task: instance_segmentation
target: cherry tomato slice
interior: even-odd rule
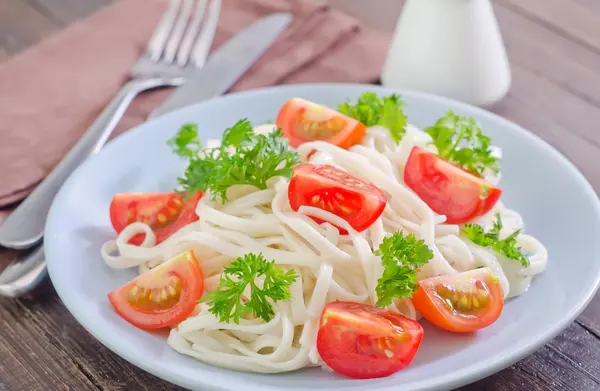
[[[439,276],[419,281],[420,288],[413,294],[413,302],[416,308],[430,323],[448,331],[462,333],[475,331],[488,326],[497,320],[502,312],[504,301],[504,294],[498,280],[492,273],[489,268],[482,268],[473,271],[469,271],[454,275]]]
[[[346,149],[360,142],[366,133],[366,126],[359,121],[347,116],[327,107],[299,98],[292,98],[282,106],[278,114],[276,122],[277,125],[288,140],[291,147],[295,148],[305,142],[320,140],[325,141]]]
[[[156,244],[160,243],[184,226],[199,219],[194,210],[203,193],[199,192],[188,199],[183,198],[181,194],[172,193],[118,193],[113,199],[110,206],[110,216],[111,222],[116,232],[120,233],[125,227],[134,222],[142,222],[150,225],[156,235]],[[130,239],[129,244],[139,245],[143,242],[144,234],[139,234]]]
[[[424,150],[418,147],[414,147],[411,152],[404,171],[404,181],[432,210],[447,217],[446,224],[463,224],[490,211],[498,201],[502,193],[501,189],[470,173],[430,152]]]
[[[202,272],[193,252],[187,251],[154,268],[108,294],[108,298],[110,302],[121,317],[137,327],[145,329],[155,329],[177,325],[191,314],[202,294],[204,281]]]
[[[292,208],[295,212],[303,205],[316,207],[330,212],[344,219],[356,230],[360,232],[368,228],[382,214],[388,199],[382,190],[370,183],[351,175],[344,171],[329,165],[300,164],[294,168],[288,191],[288,197]],[[321,219],[313,218],[316,222],[321,223]],[[343,234],[348,233],[343,230],[339,231]]]
[[[388,376],[408,366],[413,359],[420,345],[423,334],[423,329],[419,323],[402,315],[368,305],[348,302],[333,302],[326,305],[323,310],[317,337],[317,349],[324,362],[335,371],[343,375],[357,379],[378,378]]]

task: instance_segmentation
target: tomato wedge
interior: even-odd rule
[[[408,366],[413,359],[420,345],[423,334],[423,329],[419,323],[402,315],[368,305],[348,302],[333,302],[325,305],[321,318],[317,338],[317,349],[324,362],[335,371],[343,375],[357,379],[378,378],[388,376]]]
[[[384,192],[372,184],[347,173],[331,165],[323,165],[301,164],[294,168],[288,191],[288,197],[292,208],[295,212],[302,206],[313,206],[330,212],[344,219],[356,230],[360,232],[366,229],[382,214],[388,199]],[[317,218],[311,217],[319,223],[324,222]],[[346,234],[345,230],[340,229],[341,233]]]
[[[160,243],[182,227],[199,219],[194,210],[203,193],[199,192],[188,199],[184,199],[180,194],[172,192],[170,193],[118,193],[113,199],[110,206],[110,216],[111,222],[116,232],[120,233],[125,227],[134,222],[142,222],[150,225],[156,235],[156,244]],[[129,244],[139,245],[143,242],[144,234],[139,234],[130,239]]]
[[[192,251],[187,251],[154,268],[108,294],[108,299],[120,316],[137,327],[145,329],[157,329],[177,325],[191,314],[202,294],[204,281],[201,269]]]
[[[488,326],[497,320],[502,312],[504,301],[503,291],[498,281],[489,268],[482,268],[473,271],[469,271],[454,275],[439,276],[419,281],[420,288],[413,294],[413,302],[416,308],[430,323],[448,331],[462,333],[475,331]]]
[[[325,141],[346,149],[360,142],[366,133],[366,126],[359,121],[338,112],[325,106],[299,98],[292,98],[282,106],[275,122],[289,142],[289,145],[295,148],[305,142],[320,140]]]
[[[413,147],[405,167],[404,176],[405,183],[436,213],[446,215],[448,224],[463,224],[490,211],[498,201],[502,193],[501,189],[470,173],[430,152],[424,150],[418,147]]]

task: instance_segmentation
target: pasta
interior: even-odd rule
[[[416,146],[435,151],[430,135],[409,124],[405,135],[397,145],[386,129],[380,126],[369,127],[361,143],[346,150],[322,141],[307,142],[296,149],[303,160],[316,164],[330,164],[372,183],[384,191],[390,197],[383,213],[367,230],[359,233],[343,219],[330,212],[315,207],[303,206],[297,211],[293,211],[288,200],[289,179],[281,177],[270,178],[267,189],[261,190],[246,186],[236,186],[228,190],[228,201],[224,204],[203,196],[195,210],[201,220],[189,224],[162,243],[155,245],[155,237],[148,225],[138,222],[130,225],[114,240],[106,242],[102,248],[102,257],[110,268],[138,267],[140,274],[153,268],[184,250],[192,250],[198,258],[205,277],[204,290],[209,291],[217,287],[224,266],[247,253],[260,253],[285,269],[294,269],[299,277],[291,286],[291,300],[273,303],[275,316],[268,322],[250,317],[240,320],[239,324],[220,322],[216,316],[207,310],[207,303],[200,303],[189,317],[171,330],[167,342],[176,351],[207,363],[237,370],[265,373],[287,372],[310,366],[322,365],[316,345],[319,318],[326,303],[338,300],[375,305],[377,301],[376,286],[382,272],[381,259],[374,253],[387,234],[399,231],[411,233],[424,240],[433,253],[433,259],[418,271],[419,280],[438,275],[450,275],[484,266],[490,268],[498,279],[506,298],[520,295],[527,289],[533,277],[544,270],[548,257],[545,247],[532,236],[522,233],[517,236],[517,242],[528,254],[530,266],[524,267],[489,248],[476,245],[463,237],[457,225],[445,224],[446,217],[433,212],[426,203],[404,184],[402,173],[411,149]],[[501,238],[525,227],[520,215],[499,202],[492,210],[475,222],[490,230],[499,214],[504,224]],[[421,318],[409,298],[392,301],[388,309],[413,319]],[[129,245],[128,240],[140,232],[147,236],[140,246]],[[256,132],[267,133],[274,130],[274,126],[262,125]],[[485,179],[495,184],[500,178],[488,172]],[[349,235],[341,235],[336,227],[344,228]],[[311,216],[325,221],[319,225]]]

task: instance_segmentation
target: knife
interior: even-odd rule
[[[292,19],[290,13],[280,13],[270,15],[254,23],[231,38],[211,55],[208,61],[202,69],[198,71],[182,86],[177,89],[167,100],[151,113],[150,118],[160,115],[201,100],[213,98],[226,92],[255,62],[270,46],[284,29],[288,26]],[[17,258],[4,272],[0,273],[0,296],[13,297],[18,297],[30,291],[41,282],[46,275],[47,271],[42,244],[39,244],[28,252]]]
[[[276,13],[265,17],[251,25],[232,37],[213,53],[202,69],[194,72],[183,86],[178,88],[162,105],[151,114],[150,118],[201,100],[211,98],[225,93],[255,62],[271,45],[282,31],[288,26],[292,19],[290,13]],[[32,248],[41,241],[46,218],[54,194],[39,193],[34,197],[29,197],[27,201],[13,212],[0,227],[0,244],[4,246],[19,249]],[[32,202],[37,203],[32,208]]]
[[[290,13],[279,13],[270,15],[253,24],[222,45],[209,59],[202,70],[180,87],[164,102],[150,114],[149,118],[153,118],[186,106],[206,99],[224,94],[255,62],[271,45],[280,33],[288,26],[292,19]]]

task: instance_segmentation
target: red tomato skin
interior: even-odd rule
[[[334,371],[345,376],[356,379],[367,379],[387,377],[408,366],[415,357],[423,337],[423,328],[419,323],[402,315],[369,305],[346,302],[333,302],[326,305],[322,313],[320,326],[317,337],[317,348],[322,359]],[[383,341],[387,338],[400,337],[396,333],[399,327],[403,331],[401,344],[392,357],[383,354],[378,341]],[[359,315],[344,316],[347,307],[355,308]],[[373,352],[358,351],[365,345],[375,347]],[[362,332],[355,331],[362,329]]]
[[[127,321],[138,328],[150,330],[174,326],[187,318],[193,311],[203,292],[204,281],[202,271],[197,260],[192,251],[188,251],[175,257],[170,261],[184,258],[188,264],[185,270],[173,270],[169,271],[169,275],[180,277],[181,285],[181,295],[179,300],[174,306],[167,310],[161,311],[141,311],[131,306],[127,300],[127,295],[132,284],[146,274],[152,273],[155,269],[153,269],[137,277],[133,280],[114,290],[107,295],[109,301],[119,315]]]
[[[361,232],[370,227],[373,223],[383,212],[387,203],[387,197],[383,191],[374,185],[329,165],[302,164],[295,167],[288,189],[288,196],[292,210],[297,211],[302,206],[316,206],[311,201],[315,195],[327,194],[332,203],[342,204],[352,210],[352,214],[346,214],[339,210],[330,210],[326,208],[320,208],[330,211],[348,222],[356,231]],[[326,177],[320,172],[325,168],[334,170],[361,184],[362,188],[358,189],[338,181],[332,176]],[[341,194],[344,199],[343,201],[336,200],[334,194]],[[347,234],[347,230],[337,227],[341,234]],[[321,219],[310,216],[318,223],[323,223]]]
[[[276,123],[284,135],[288,140],[289,145],[294,149],[306,142],[315,141],[315,139],[308,139],[297,134],[296,128],[296,124],[298,117],[305,113],[307,109],[310,105],[316,105],[315,103],[298,98],[292,98],[285,103],[280,110],[277,116]],[[360,142],[366,134],[366,126],[360,122],[354,119],[344,115],[332,109],[328,109],[339,117],[344,119],[348,124],[344,129],[337,134],[331,137],[322,139],[322,140],[338,146],[341,148],[347,149]]]
[[[424,150],[418,147],[413,147],[404,170],[404,181],[435,213],[447,215],[446,224],[463,224],[487,213],[493,208],[500,198],[502,190],[497,187],[451,163],[446,161],[435,154]]]
[[[504,295],[498,281],[484,279],[484,282],[490,293],[491,301],[488,311],[481,314],[469,316],[460,316],[449,311],[436,297],[432,290],[435,286],[436,279],[442,279],[451,280],[453,276],[439,276],[420,281],[420,286],[413,294],[413,303],[415,307],[423,316],[426,320],[437,327],[450,332],[457,333],[471,333],[489,326],[495,322],[500,316],[503,310],[504,302]],[[460,274],[471,273],[475,273],[471,271]]]
[[[172,192],[167,193],[118,193],[111,202],[109,209],[111,223],[118,234],[129,225],[127,214],[128,209],[131,203],[136,202],[143,202],[147,201],[161,203],[165,198],[176,197],[182,201],[184,206],[176,220],[165,227],[154,230],[156,237],[156,244],[160,243],[184,226],[199,219],[195,212],[196,206],[198,202],[203,196],[203,192],[198,192],[188,199],[183,199],[179,194]],[[129,240],[129,244],[140,245],[144,239],[145,234],[137,234]]]

